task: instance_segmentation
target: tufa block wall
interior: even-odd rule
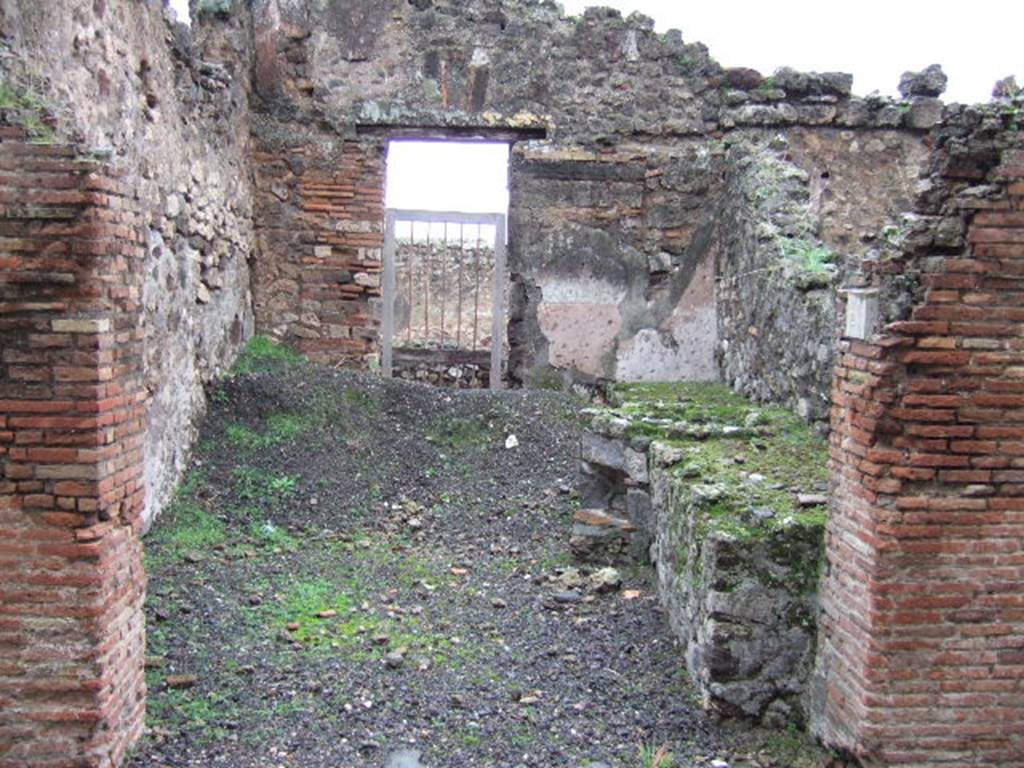
[[[145,589],[139,534],[144,501],[142,476],[147,394],[142,385],[142,333],[139,327],[139,271],[146,252],[138,232],[139,210],[122,176],[66,145],[28,145],[18,127],[0,130],[0,358],[0,647],[0,767],[115,766],[141,732],[145,693],[142,665],[145,637],[142,603]]]

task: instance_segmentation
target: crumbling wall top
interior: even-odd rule
[[[626,17],[612,8],[591,8],[579,17],[565,17],[553,2],[428,0],[375,2],[367,0],[255,0],[252,9],[255,27],[256,87],[267,108],[274,113],[305,114],[351,132],[358,126],[435,126],[455,129],[542,128],[550,137],[602,144],[627,136],[650,138],[707,135],[743,127],[796,125],[928,129],[941,117],[943,106],[937,97],[941,69],[909,79],[905,98],[853,97],[851,75],[840,73],[806,73],[784,68],[769,76],[744,68],[723,69],[701,43],[684,41],[679,31],[655,32],[652,20],[637,13]]]

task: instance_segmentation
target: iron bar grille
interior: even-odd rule
[[[495,304],[493,292],[496,257],[495,243],[497,228],[493,224],[443,221],[414,221],[395,219],[395,255],[396,285],[394,309],[394,343],[396,347],[483,351],[491,348]]]

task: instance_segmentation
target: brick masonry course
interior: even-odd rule
[[[1024,487],[1018,482],[1023,411],[1020,406],[1022,349],[1024,292],[1015,260],[1024,258],[1011,244],[1020,240],[1024,195],[1018,185],[1024,143],[1018,131],[994,142],[981,125],[968,127],[952,127],[931,159],[930,180],[944,193],[919,200],[917,213],[932,225],[951,216],[960,219],[967,237],[959,247],[926,246],[905,252],[899,266],[909,270],[927,263],[923,299],[903,321],[892,323],[867,342],[842,342],[834,374],[831,442],[834,508],[828,526],[829,570],[822,587],[823,614],[818,661],[820,706],[819,735],[871,765],[1023,765],[1020,677],[1024,673],[1018,639],[1024,632],[1020,586],[1024,563]],[[981,201],[960,178],[990,182]],[[968,171],[962,162],[984,150]],[[994,255],[989,244],[1009,246]]]
[[[117,765],[141,731],[146,689],[142,673],[145,639],[142,603],[146,588],[141,559],[143,437],[146,426],[138,295],[124,287],[136,284],[144,253],[136,204],[122,174],[96,161],[80,160],[69,174],[64,157],[72,148],[23,144],[9,135],[0,142],[0,153],[16,171],[0,180],[0,198],[40,201],[32,217],[0,210],[0,238],[19,242],[18,280],[0,280],[0,300],[9,310],[0,322],[0,381],[4,387],[0,423],[0,639],[4,651],[0,680],[0,766]],[[75,248],[63,265],[70,279],[51,280],[47,254],[85,241],[91,248]],[[62,205],[60,218],[48,215],[47,206]],[[17,174],[18,164],[32,168],[32,173]],[[76,235],[85,229],[91,233],[88,242]]]

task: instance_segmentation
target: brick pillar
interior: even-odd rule
[[[923,219],[948,236],[924,239],[924,300],[906,321],[892,324],[868,343],[844,342],[835,375],[832,446],[835,505],[828,529],[828,572],[823,584],[817,679],[824,706],[816,729],[825,742],[850,752],[868,766],[1024,766],[1024,302],[1024,151],[1004,151],[1001,159],[979,169],[975,161],[992,157],[990,142],[972,154],[972,139],[958,143],[964,157],[948,159],[936,179],[947,188],[946,202]],[[967,237],[959,248],[947,234],[962,225]]]
[[[143,670],[145,631],[142,608],[145,586],[138,529],[143,505],[142,450],[145,393],[141,385],[138,276],[144,251],[133,201],[112,171],[91,160],[81,160],[72,147],[25,144],[15,128],[0,129],[0,648],[0,768],[102,767],[118,765],[143,726],[145,692]]]
[[[277,336],[318,362],[366,367],[378,360],[380,315],[386,146],[381,138],[363,137],[345,142],[340,152],[323,154],[306,147],[284,154],[280,148],[262,147],[255,154],[257,174],[257,200],[255,224],[260,244],[260,256],[256,264],[254,291],[257,331]]]

